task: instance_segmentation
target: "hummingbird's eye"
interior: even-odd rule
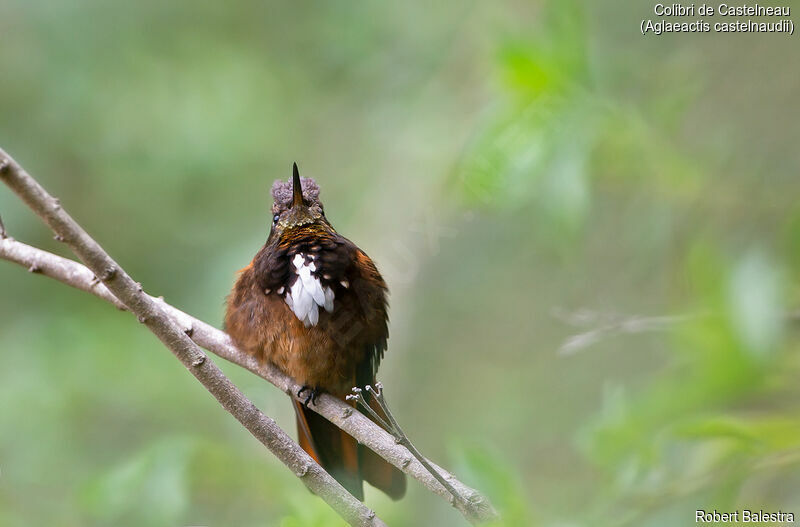
[[[279,214],[275,214],[273,218],[273,225],[276,225],[278,222],[279,218]]]

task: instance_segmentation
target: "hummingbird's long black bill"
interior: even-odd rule
[[[291,206],[292,207],[299,204],[303,204],[302,184],[300,180],[299,171],[296,162],[293,165],[293,198]]]

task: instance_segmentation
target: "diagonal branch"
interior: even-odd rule
[[[445,470],[429,461],[433,468],[443,475],[465,500],[453,502],[452,494],[404,447],[396,443],[393,437],[362,414],[343,402],[323,393],[311,408],[398,468],[421,483],[427,488],[453,504],[469,521],[476,523],[496,520],[498,516],[490,501],[476,490],[466,486]],[[93,272],[79,263],[21,243],[9,238],[0,240],[0,258],[19,264],[30,271],[40,273],[114,304],[124,309],[113,294],[95,277]],[[159,304],[194,342],[222,358],[240,366],[270,382],[291,397],[295,397],[300,386],[269,364],[261,364],[253,357],[238,350],[233,344],[227,334],[212,326],[187,314],[159,299],[148,297]]]
[[[436,480],[434,476],[388,433],[376,425],[362,414],[328,394],[321,394],[317,403],[309,407],[332,422],[391,463],[422,483],[426,488],[452,502],[451,493]],[[0,239],[0,258],[16,263],[31,272],[49,277],[111,303],[122,309],[126,309],[93,274],[89,269],[79,263],[22,243],[10,238]],[[164,308],[195,343],[223,358],[246,369],[268,381],[295,399],[300,386],[272,366],[260,363],[253,357],[238,350],[233,344],[227,334],[189,315],[158,298],[150,297]],[[429,461],[438,472],[444,475],[461,496],[467,497],[467,503],[454,504],[470,521],[477,522],[496,520],[497,514],[488,499],[475,490],[463,484],[446,471]]]
[[[179,326],[162,304],[143,292],[141,285],[135,282],[62,208],[59,202],[49,194],[0,148],[0,178],[55,232],[57,240],[65,242],[115,297],[160,339],[217,400],[230,413],[291,470],[296,474],[307,487],[327,502],[342,517],[353,526],[381,526],[386,525],[373,512],[349,493],[290,438],[273,420],[262,413],[238,390],[213,361],[207,360],[206,356]],[[9,241],[6,237],[0,241],[4,245]]]

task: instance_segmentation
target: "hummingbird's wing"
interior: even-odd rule
[[[356,366],[356,386],[363,387],[368,384],[374,386],[378,368],[387,348],[388,328],[387,302],[386,297],[388,290],[384,281],[371,259],[359,248],[355,255],[354,266],[359,272],[354,284],[354,291],[371,315],[366,317],[368,329],[363,347],[363,358]],[[397,500],[404,496],[406,489],[406,480],[404,474],[373,451],[359,444],[358,449],[358,460],[361,476],[372,485],[386,493],[391,498]],[[369,392],[363,392],[366,403],[386,421],[386,416],[380,407],[372,398]]]
[[[346,304],[358,312],[358,322],[362,326],[351,346],[350,353],[360,358],[355,362],[355,385],[363,388],[366,384],[374,385],[378,368],[387,348],[388,332],[387,286],[374,263],[367,254],[345,238],[338,235],[332,242],[336,244],[335,250],[324,251],[320,260],[325,275],[332,277],[339,284],[333,284],[344,288],[352,301]],[[362,478],[395,500],[402,498],[406,490],[406,479],[402,472],[368,448],[358,444],[358,468]],[[371,398],[369,392],[364,392],[365,400],[385,419],[382,411]],[[345,296],[345,291],[337,289],[337,295]]]
[[[373,384],[380,363],[387,348],[388,332],[388,304],[387,300],[388,288],[373,261],[362,250],[358,249],[354,255],[353,265],[355,273],[353,290],[358,298],[364,313],[364,318],[367,329],[364,340],[364,359],[359,365],[356,372],[357,385],[362,387],[366,384]]]

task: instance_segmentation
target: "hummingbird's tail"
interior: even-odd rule
[[[363,481],[365,480],[395,500],[402,498],[406,489],[405,475],[398,469],[367,448],[357,443],[355,439],[312,410],[305,407],[299,401],[293,401],[297,420],[299,445],[354,496],[363,501]]]
[[[406,493],[406,478],[404,473],[364,445],[358,445],[359,467],[363,479],[386,494],[394,500],[400,500]],[[383,420],[388,422],[388,418],[380,407],[368,393],[366,399],[372,408]]]

